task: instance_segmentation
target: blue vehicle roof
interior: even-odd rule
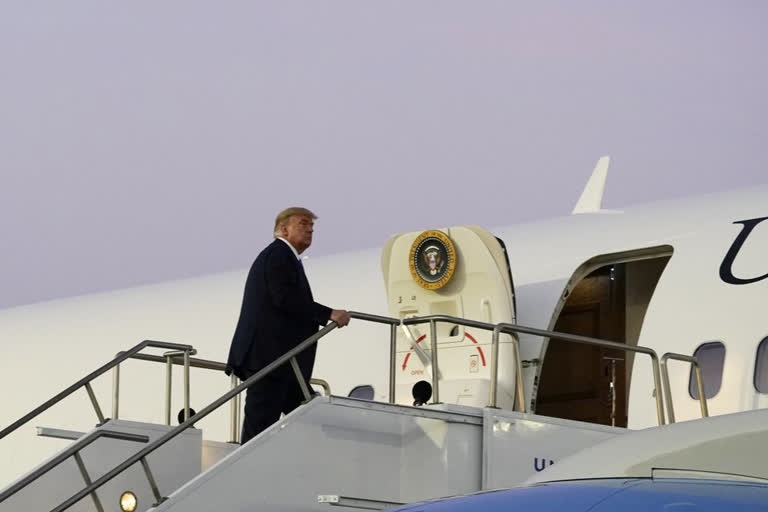
[[[717,480],[693,478],[611,478],[552,482],[511,489],[483,492],[471,495],[443,499],[404,506],[393,510],[413,512],[458,512],[531,510],[538,512],[598,512],[617,511],[624,512],[647,511],[681,512],[736,511],[768,511],[768,483],[748,481]]]

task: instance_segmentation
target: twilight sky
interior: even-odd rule
[[[287,205],[305,205],[319,213],[311,255],[379,246],[393,233],[466,223],[491,226],[569,214],[599,156],[612,155],[604,208],[620,208],[628,204],[768,183],[768,70],[768,3],[760,1],[578,1],[305,1],[89,0],[55,1],[3,0],[0,11],[0,307],[246,267],[270,237],[275,213]]]

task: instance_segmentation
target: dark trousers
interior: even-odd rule
[[[281,413],[289,414],[305,400],[292,367],[287,364],[265,376],[248,388],[246,396],[241,444],[245,443],[279,420]],[[305,380],[310,391],[309,380],[311,373],[311,368],[306,368],[306,365],[300,365]],[[256,373],[248,370],[246,378]]]

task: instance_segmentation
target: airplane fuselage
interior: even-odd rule
[[[724,358],[718,390],[709,400],[710,415],[766,407],[768,390],[755,387],[761,368],[759,347],[768,334],[761,308],[768,294],[768,211],[765,204],[768,186],[738,192],[643,205],[616,212],[583,214],[541,222],[489,229],[505,246],[514,287],[515,319],[520,325],[590,334],[628,344],[691,355],[704,343],[722,343]],[[147,338],[192,344],[202,358],[225,361],[239,309],[246,270],[13,308],[0,312],[3,404],[0,425],[7,425],[116,354]],[[642,358],[603,352],[570,352],[570,346],[547,351],[550,341],[524,335],[520,336],[521,358],[525,361],[524,384],[528,409],[568,417],[568,410],[596,408],[604,424],[609,417],[634,429],[657,424],[650,363]],[[314,375],[330,382],[333,393],[343,395],[362,383],[374,386],[376,399],[386,399],[390,364],[387,328],[356,322],[320,341]],[[371,249],[306,260],[305,266],[316,300],[329,306],[393,316],[393,300],[382,278],[382,250]],[[164,365],[132,360],[121,368],[120,418],[159,423],[163,411]],[[5,463],[0,470],[0,482],[6,482],[62,445],[60,441],[35,438],[32,424],[13,434],[14,443],[2,446]],[[39,417],[34,424],[78,431],[90,428],[96,417],[84,392]],[[699,417],[699,404],[690,394],[689,364],[670,364],[670,379],[677,420]],[[227,390],[230,381],[218,372],[195,370],[192,380],[192,406],[200,408]],[[207,438],[226,440],[228,426],[225,412],[203,421]],[[398,381],[407,383],[420,368],[413,357],[404,365],[407,347],[397,356]],[[578,369],[592,364],[590,388],[572,390]],[[104,377],[94,388],[106,410],[111,398],[111,380]],[[270,241],[267,236],[254,247],[254,255]],[[174,387],[180,390],[180,372],[174,373]],[[479,353],[469,345],[466,357]],[[177,394],[174,411],[182,406]]]

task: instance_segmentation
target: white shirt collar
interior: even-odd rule
[[[300,260],[301,258],[297,250],[293,247],[289,241],[282,237],[275,237],[280,240],[281,240],[288,245],[289,248],[291,249],[295,256],[297,260]]]

